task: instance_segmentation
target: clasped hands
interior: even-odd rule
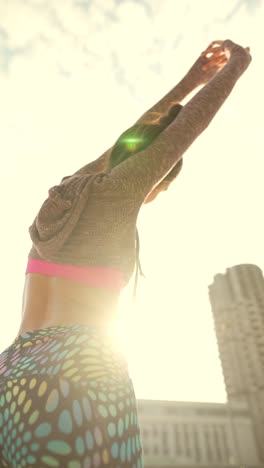
[[[232,57],[236,56],[240,61],[242,65],[247,67],[251,60],[250,50],[249,47],[244,48],[236,44],[230,40],[221,41],[219,40],[215,40],[202,52],[189,71],[186,76],[194,86],[195,87],[206,84],[209,81],[226,65]]]

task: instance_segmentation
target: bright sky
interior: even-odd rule
[[[30,243],[28,228],[51,187],[86,163],[95,159],[131,124],[180,80],[201,51],[213,40],[229,38],[252,49],[253,62],[211,125],[184,156],[184,168],[175,185],[153,203],[142,208],[138,224],[141,242],[141,260],[146,279],[140,279],[136,308],[130,306],[134,277],[120,300],[120,339],[127,355],[138,398],[169,399],[191,401],[225,401],[225,393],[208,297],[208,287],[214,275],[237,263],[250,262],[264,268],[263,240],[264,226],[262,219],[264,187],[263,182],[263,40],[264,4],[262,0],[183,1],[167,0],[123,1],[108,0],[82,1],[66,0],[55,2],[51,0],[0,0],[0,147],[1,161],[0,184],[2,223],[1,235],[2,247],[1,289],[2,303],[0,346],[2,350],[15,338],[20,322],[24,275]]]

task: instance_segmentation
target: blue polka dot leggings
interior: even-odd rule
[[[80,325],[50,327],[32,331],[19,335],[16,339],[0,356],[0,467],[32,467],[93,468],[105,466],[115,468],[142,468],[142,452],[135,397],[132,381],[129,377],[126,361],[107,333],[98,328]]]

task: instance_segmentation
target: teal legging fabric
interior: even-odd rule
[[[105,466],[115,468],[142,468],[142,452],[135,396],[132,382],[129,376],[126,360],[115,346],[109,334],[98,328],[80,325],[50,327],[21,334],[0,356],[0,467],[31,467],[96,468]]]

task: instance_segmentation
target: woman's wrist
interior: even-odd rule
[[[234,67],[237,67],[238,70],[239,68],[242,74],[247,68],[252,60],[249,47],[245,48],[237,44],[236,44],[229,40],[227,40],[223,42],[223,47],[227,56],[229,55],[229,59],[228,64],[229,64]]]
[[[251,58],[242,53],[237,52],[232,54],[229,60],[228,65],[237,69],[237,70],[241,75],[247,69],[251,61]]]

